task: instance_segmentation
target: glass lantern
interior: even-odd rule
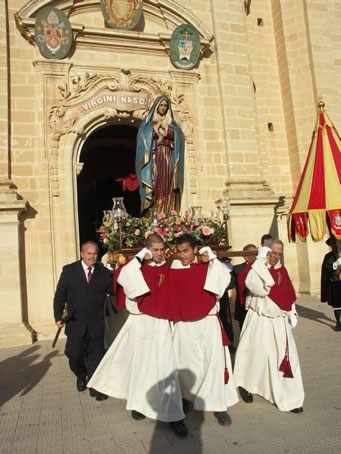
[[[202,211],[202,206],[193,206],[192,205],[191,210],[192,217],[197,224],[200,224],[202,218],[201,209]]]
[[[127,214],[126,209],[123,202],[124,198],[122,197],[116,197],[111,200],[113,200],[112,215],[113,220],[115,220],[119,222],[121,222],[126,215]]]
[[[150,208],[150,223],[153,228],[156,228],[158,225],[158,212],[157,208]]]
[[[221,199],[219,208],[221,211],[223,215],[224,220],[225,220],[229,219],[230,215],[230,203],[228,198],[226,197]]]
[[[108,223],[110,223],[112,219],[112,211],[110,210],[103,210],[103,218],[102,222],[103,224]]]

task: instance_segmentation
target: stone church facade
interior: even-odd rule
[[[186,137],[185,166],[185,189],[182,202],[183,209],[200,205],[208,216],[215,208],[215,201],[228,196],[232,207],[229,228],[230,243],[237,251],[250,242],[258,244],[262,234],[270,232],[285,242],[285,262],[299,292],[318,293],[320,265],[327,248],[324,243],[287,243],[286,215],[307,155],[316,116],[316,98],[322,94],[328,111],[337,128],[341,123],[341,5],[340,1],[300,0],[189,0],[185,2],[166,0],[144,0],[142,18],[134,30],[111,29],[105,24],[99,0],[69,1],[29,0],[4,1],[0,3],[0,88],[2,103],[0,127],[0,248],[1,252],[0,299],[1,303],[0,346],[30,343],[33,336],[50,337],[54,334],[52,299],[62,266],[79,258],[79,242],[87,235],[86,224],[94,189],[100,187],[100,175],[117,180],[119,170],[107,173],[110,167],[127,171],[133,152],[137,129],[149,104],[159,95],[167,95],[171,101],[175,117]],[[47,59],[40,54],[35,38],[35,19],[39,11],[46,6],[58,7],[68,18],[72,28],[73,46],[65,59]],[[200,35],[200,59],[193,69],[178,69],[172,65],[169,54],[172,31],[181,24],[191,24]],[[81,175],[95,170],[97,179],[82,179]],[[106,193],[104,185],[97,195]]]

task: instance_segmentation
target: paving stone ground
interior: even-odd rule
[[[240,403],[228,410],[234,422],[228,427],[219,426],[211,413],[190,412],[186,419],[190,434],[186,440],[178,439],[170,430],[167,424],[147,420],[134,422],[125,408],[125,402],[111,398],[103,402],[96,402],[87,392],[77,393],[74,380],[63,353],[64,341],[59,342],[56,349],[51,349],[51,341],[43,341],[27,347],[0,349],[0,454],[7,454],[89,454],[143,454],[147,453],[176,454],[226,453],[249,454],[341,454],[341,332],[335,332],[333,314],[329,307],[310,297],[301,297],[297,304],[300,316],[298,327],[294,330],[299,353],[306,395],[303,414],[282,413],[262,398],[256,396],[253,404]]]

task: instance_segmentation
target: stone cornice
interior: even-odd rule
[[[261,205],[275,205],[279,202],[279,197],[275,195],[266,181],[259,179],[252,179],[248,177],[239,176],[241,177],[233,177],[225,182],[226,188],[224,193],[230,200],[232,205],[246,205],[257,203]]]
[[[233,206],[248,206],[250,205],[263,206],[267,205],[274,206],[278,203],[279,199],[279,198],[275,196],[271,197],[266,196],[262,197],[258,196],[260,195],[256,195],[253,197],[236,197],[230,196],[229,201],[230,199],[230,205]]]
[[[145,52],[153,52],[164,53],[169,51],[171,32],[150,33],[122,30],[107,28],[89,27],[82,24],[72,23],[72,29],[76,46],[80,45],[94,49],[101,48],[110,48],[118,51],[125,52],[130,49],[138,50],[139,49]],[[194,14],[174,1],[166,0],[145,0],[144,9],[144,14],[148,17],[147,15],[156,16],[167,24],[167,28],[172,30],[177,26],[183,23],[188,23],[194,26],[198,30],[201,40],[201,53],[202,55],[209,46],[214,37],[209,30],[198,20]],[[31,0],[15,14],[16,23],[23,37],[28,40],[31,44],[35,44],[35,17],[39,9],[49,5],[50,1],[46,0]],[[101,10],[99,1],[90,0],[86,0],[80,4],[73,1],[60,1],[55,3],[54,6],[59,7],[68,16],[74,16],[77,11],[81,12],[85,8],[95,11]]]
[[[44,59],[46,60],[34,60],[32,63],[36,71],[45,74],[51,74],[56,75],[67,74],[70,70],[73,64],[67,61],[53,60],[48,60]]]
[[[41,58],[42,59],[37,59],[32,62],[33,66],[37,72],[44,74],[51,74],[55,75],[57,74],[90,73],[113,73],[120,72],[128,74],[133,73],[131,74],[138,73],[144,77],[155,77],[155,70],[152,70],[144,68],[119,68],[116,66],[92,65],[84,65],[72,63],[70,61],[48,60]],[[178,70],[158,70],[157,73],[160,78],[170,78],[175,83],[183,85],[195,85],[201,78],[200,73],[192,69],[191,71],[176,69]]]
[[[17,211],[24,211],[27,209],[27,205],[26,201],[20,198],[18,194],[15,186],[12,181],[6,178],[7,179],[0,179],[0,212]]]

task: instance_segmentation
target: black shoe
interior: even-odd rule
[[[78,392],[81,392],[85,390],[86,388],[86,379],[83,377],[77,377],[77,388]]]
[[[185,438],[188,434],[188,430],[184,422],[184,420],[179,420],[181,421],[170,422],[170,425],[176,435],[181,438]]]
[[[188,413],[190,410],[189,401],[185,399],[182,399],[182,403],[183,411],[184,413]]]
[[[337,322],[336,325],[335,330],[336,332],[341,331],[341,322]]]
[[[108,399],[108,396],[98,391],[93,388],[89,388],[89,392],[90,396],[95,398],[98,401],[102,401]]]
[[[295,414],[299,413],[302,413],[303,411],[303,407],[300,407],[296,408],[290,411],[293,413],[297,413]]]
[[[248,392],[248,391],[241,387],[239,387],[239,392],[240,396],[245,403],[251,403],[253,402],[253,398],[252,394]]]
[[[95,389],[91,388],[89,388],[89,393],[91,397],[95,397],[96,396],[96,392]]]
[[[145,415],[144,415],[141,413],[137,411],[133,410],[131,412],[131,417],[135,420],[141,420],[145,419]]]
[[[213,413],[219,424],[223,426],[230,425],[232,424],[232,422],[231,418],[227,412],[225,411],[221,411],[223,412],[215,412]]]

